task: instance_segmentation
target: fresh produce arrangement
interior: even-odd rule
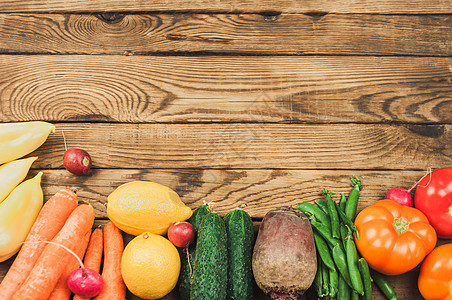
[[[222,217],[215,212],[216,205],[204,204],[194,210],[185,204],[174,190],[159,183],[147,181],[131,181],[116,187],[107,199],[106,208],[108,219],[105,225],[94,228],[95,210],[90,204],[79,204],[77,195],[70,189],[60,190],[44,203],[41,185],[42,172],[24,181],[36,157],[23,158],[43,144],[55,126],[45,122],[25,122],[0,125],[0,263],[14,256],[14,261],[0,284],[0,300],[57,299],[92,299],[125,300],[127,291],[142,299],[160,299],[177,288],[183,300],[213,299],[252,299],[255,283],[270,299],[295,300],[306,294],[308,299],[372,299],[372,284],[376,285],[388,299],[398,299],[391,282],[391,276],[406,273],[420,265],[418,288],[424,299],[452,299],[452,244],[437,246],[437,238],[452,238],[452,168],[441,168],[428,173],[409,189],[398,187],[390,189],[385,197],[364,208],[358,214],[358,204],[364,186],[356,176],[351,178],[351,189],[347,197],[343,192],[338,198],[332,191],[323,188],[323,199],[300,203],[295,207],[283,206],[268,210],[255,235],[252,218],[243,208],[232,209]],[[83,149],[69,148],[62,154],[63,166],[74,175],[87,175],[92,165],[91,156]],[[124,245],[123,234],[132,235],[131,241]]]

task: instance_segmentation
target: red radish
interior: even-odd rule
[[[95,271],[88,268],[83,267],[73,271],[69,276],[67,281],[69,289],[75,294],[85,298],[91,298],[97,296],[101,291],[103,287],[103,280],[101,276]]]
[[[90,169],[92,165],[91,157],[85,150],[74,148],[72,148],[65,151],[63,158],[63,163],[66,169],[70,172],[77,175],[83,175],[87,173]]]
[[[407,190],[401,187],[396,187],[392,188],[386,193],[385,198],[385,199],[389,199],[394,201],[400,204],[401,205],[406,206],[413,207],[414,205],[413,199],[411,195],[411,192],[419,183],[426,175],[424,175],[419,181],[414,184],[411,188]]]
[[[195,232],[193,226],[188,222],[175,222],[169,227],[168,232],[168,238],[176,247],[187,248],[193,241],[195,237]]]
[[[396,188],[392,188],[385,194],[385,199],[389,199],[394,201],[400,204],[401,205],[406,206],[413,207],[413,201],[412,197],[410,193],[412,189],[407,190],[401,187],[394,187]]]

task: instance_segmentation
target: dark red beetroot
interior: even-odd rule
[[[253,253],[252,262],[253,275],[260,289],[269,294],[271,299],[298,299],[311,285],[314,279],[317,268],[316,250],[313,235],[312,228],[308,219],[305,215],[298,210],[290,207],[281,207],[269,211],[265,216],[260,226]]]
[[[92,165],[91,157],[85,150],[74,148],[72,148],[65,151],[63,158],[63,163],[66,169],[70,172],[77,175],[83,175],[87,173],[90,169]]]

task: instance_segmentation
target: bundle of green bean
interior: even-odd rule
[[[314,238],[318,256],[317,273],[313,284],[307,293],[308,299],[324,298],[329,299],[359,299],[372,300],[371,274],[368,265],[364,258],[359,258],[354,240],[353,231],[356,238],[359,239],[359,232],[354,224],[360,193],[362,186],[360,181],[356,176],[351,178],[353,187],[347,199],[342,192],[339,205],[332,199],[333,193],[323,189],[326,200],[315,201],[316,205],[305,202],[299,204],[296,208],[303,212],[310,220],[314,233]],[[384,282],[386,288],[390,287],[389,282]],[[379,281],[374,282],[380,287]]]

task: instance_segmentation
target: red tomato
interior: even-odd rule
[[[441,168],[432,172],[421,180],[416,189],[415,198],[415,207],[422,211],[427,217],[430,223],[435,229],[439,237],[444,238],[452,238],[452,168]]]
[[[423,297],[427,300],[452,300],[452,244],[445,244],[434,249],[426,258],[422,265],[418,281],[418,287]]]
[[[355,224],[359,232],[359,239],[355,239],[356,245],[359,251],[368,263],[370,267],[386,275],[398,275],[406,272],[417,266],[425,257],[429,253],[433,250],[436,244],[437,238],[435,230],[429,223],[426,217],[422,212],[415,208],[401,205],[392,200],[387,199],[378,201],[362,210],[358,215],[356,219]]]

